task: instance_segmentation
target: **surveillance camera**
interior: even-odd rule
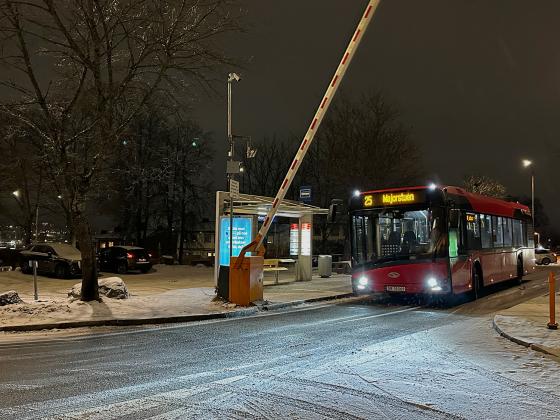
[[[230,73],[229,76],[229,81],[234,81],[234,80],[238,82],[242,79],[241,78],[238,74],[234,73]]]

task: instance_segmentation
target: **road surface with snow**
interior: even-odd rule
[[[100,334],[71,337],[54,333],[37,342],[17,341],[0,344],[0,418],[38,418],[42,417],[103,419],[118,418],[325,418],[434,418],[560,419],[560,363],[500,338],[491,328],[492,312],[541,294],[545,287],[545,272],[541,271],[521,286],[503,288],[479,300],[450,308],[422,306],[410,302],[400,303],[366,300],[346,300],[338,303],[312,306],[250,318],[155,328],[120,330],[106,329]]]

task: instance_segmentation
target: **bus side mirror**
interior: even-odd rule
[[[449,228],[452,229],[458,229],[460,225],[460,210],[456,209],[451,209],[449,213]]]

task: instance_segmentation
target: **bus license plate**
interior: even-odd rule
[[[406,287],[404,286],[386,286],[386,291],[389,292],[406,292]]]

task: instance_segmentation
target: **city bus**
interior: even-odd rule
[[[372,293],[388,293],[434,295],[445,297],[469,292],[476,298],[486,286],[513,279],[521,281],[523,276],[535,269],[534,240],[531,213],[528,206],[471,193],[461,188],[451,186],[443,187],[425,186],[359,192],[355,192],[349,204],[351,231],[352,265],[352,286],[355,294]]]

